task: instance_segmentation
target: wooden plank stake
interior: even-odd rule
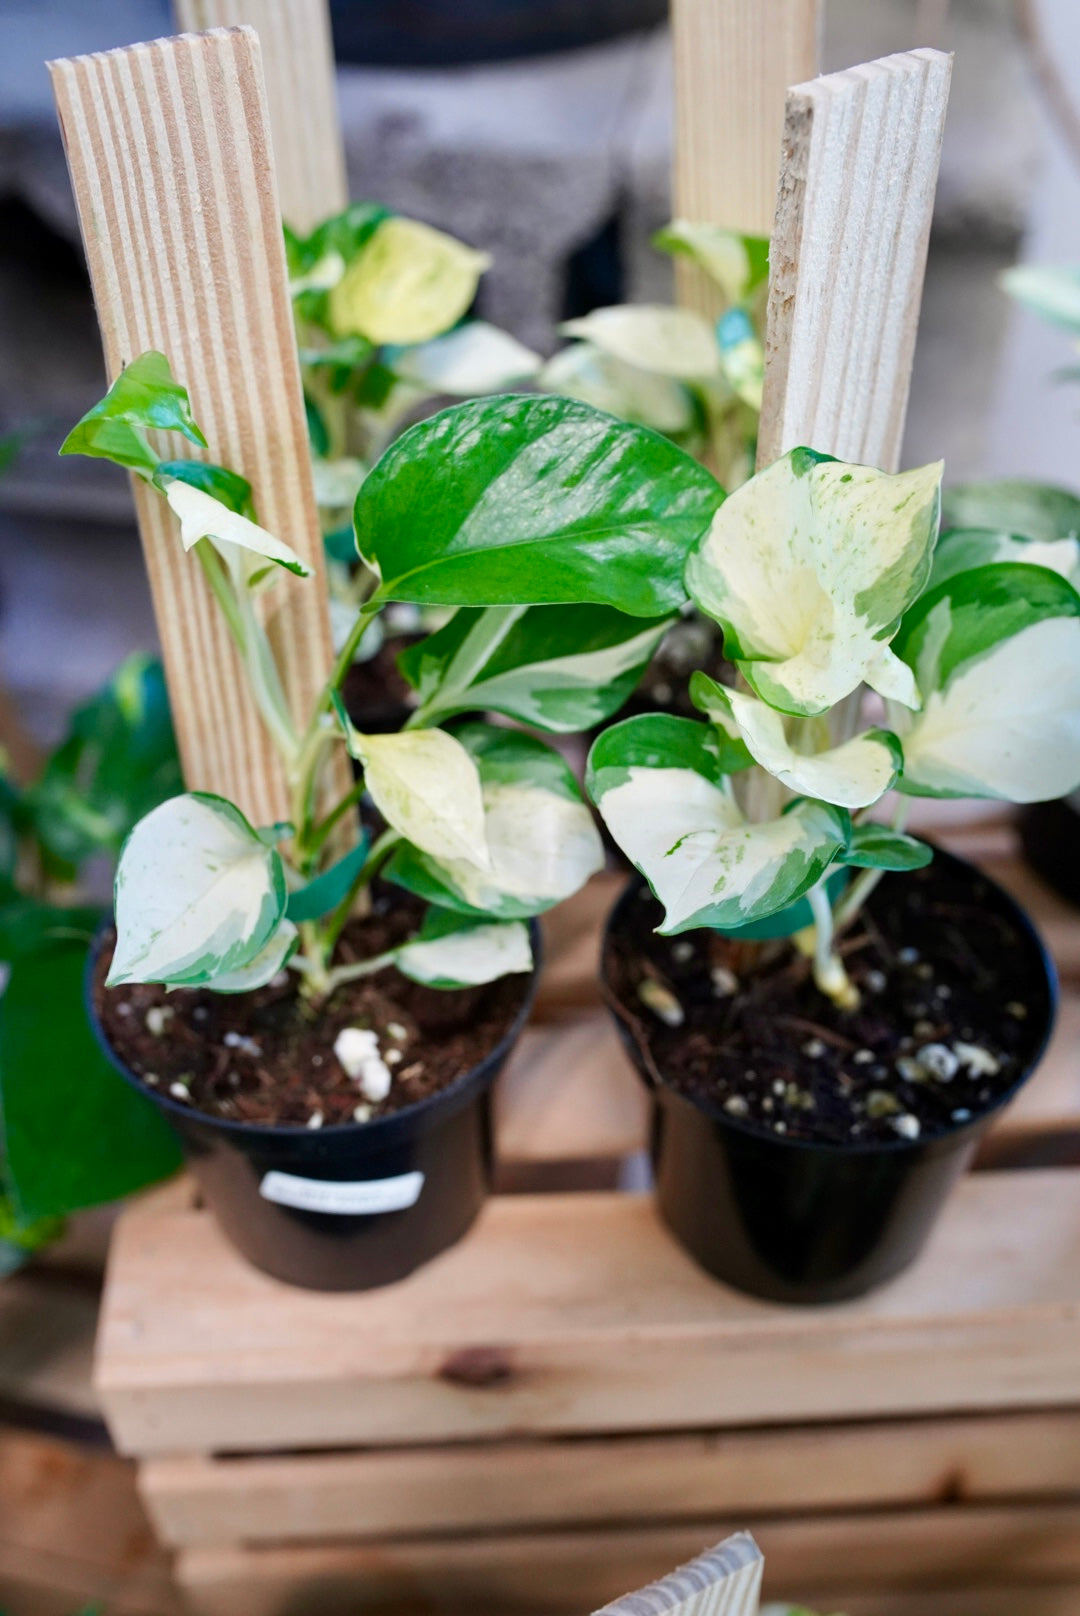
[[[294,714],[305,721],[333,662],[328,605],[322,578],[322,545],[314,497],[257,36],[247,28],[169,39],[50,64],[111,382],[125,363],[149,348],[163,351],[188,389],[213,458],[250,478],[260,520],[318,569],[315,579],[283,578],[268,595],[269,626]],[[187,786],[219,792],[237,803],[258,824],[289,817],[285,772],[251,700],[232,641],[198,565],[181,548],[174,518],[157,492],[136,480],[136,503]]]
[[[766,376],[758,449],[758,466],[766,465],[800,443],[847,460],[898,470],[951,69],[950,55],[916,49],[794,87],[787,98],[781,173],[772,243],[766,346]]]
[[[605,1605],[595,1616],[757,1616],[763,1568],[762,1555],[752,1536],[746,1531],[731,1536],[670,1574],[640,1590]]]
[[[179,29],[193,32],[245,24],[255,28],[259,36],[282,216],[297,233],[306,234],[324,219],[344,210],[349,200],[335,77],[333,46],[327,0],[174,0],[174,12]]]
[[[673,187],[675,217],[714,224],[745,234],[768,236],[773,223],[787,87],[810,78],[817,72],[821,0],[672,0],[675,83],[675,157]],[[696,266],[680,261],[676,266],[678,301],[713,318],[719,312],[717,291]]]

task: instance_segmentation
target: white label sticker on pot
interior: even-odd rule
[[[392,1177],[367,1181],[347,1181],[315,1180],[279,1171],[268,1171],[260,1183],[260,1194],[265,1198],[283,1205],[329,1214],[358,1215],[387,1213],[410,1208],[418,1200],[424,1181],[424,1173],[415,1171]]]

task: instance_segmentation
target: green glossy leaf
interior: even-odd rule
[[[355,521],[360,554],[379,572],[385,597],[424,604],[509,605],[591,601],[645,617],[658,617],[678,607],[685,597],[681,574],[688,549],[700,539],[724,495],[710,474],[663,438],[562,398],[510,396],[461,404],[413,427],[394,443],[366,479],[356,502]]]
[[[891,829],[887,826],[872,823],[854,827],[843,861],[845,865],[860,868],[877,868],[893,871],[909,871],[924,867],[932,861],[934,849],[918,839]]]
[[[171,798],[138,822],[121,851],[115,886],[117,945],[109,975],[110,985],[128,982],[160,982],[176,986],[215,985],[215,979],[246,968],[265,948],[284,917],[287,895],[281,855],[261,838],[239,810],[225,799],[205,793],[190,793]]]
[[[535,737],[489,724],[475,723],[458,726],[454,735],[475,761],[481,785],[485,838],[491,865],[482,871],[470,860],[435,857],[405,843],[396,848],[383,872],[386,878],[450,910],[508,920],[539,914],[576,891],[603,866],[603,850],[596,827],[569,768],[560,755]]]
[[[378,203],[360,201],[351,203],[346,209],[322,222],[301,245],[298,268],[308,269],[332,251],[338,253],[348,265],[366,246],[381,223],[392,216],[389,209]]]
[[[0,1004],[0,1108],[3,1118],[3,1152],[9,1191],[20,1219],[53,1217],[121,1197],[176,1170],[180,1160],[179,1145],[150,1102],[133,1089],[107,1063],[91,1033],[83,1001],[86,943],[45,943],[16,960]]]
[[[554,734],[587,730],[612,715],[629,698],[672,620],[645,621],[603,606],[571,605],[526,607],[460,608],[442,629],[398,655],[398,667],[417,692],[428,718],[475,710],[495,711]]]
[[[940,463],[895,475],[836,461],[807,449],[794,449],[743,485],[720,506],[708,533],[688,559],[685,584],[698,607],[723,627],[726,651],[761,699],[780,711],[807,716],[823,713],[865,682],[882,695],[911,704],[918,698],[909,673],[887,646],[905,610],[919,595],[928,579],[937,530]]]
[[[147,351],[124,368],[103,399],[81,418],[62,444],[60,454],[80,454],[108,459],[146,475],[152,475],[159,461],[148,445],[144,433],[150,429],[177,431],[197,445],[206,448],[206,440],[190,413],[187,390],[174,379],[167,357],[157,351]]]
[[[358,844],[328,869],[289,896],[286,911],[287,919],[299,923],[318,919],[338,906],[346,896],[356,876],[363,866],[370,843],[370,833],[364,829]]]
[[[54,857],[76,867],[98,852],[119,853],[120,845],[140,817],[182,789],[182,778],[161,663],[144,655],[134,655],[125,662],[100,693],[73,715],[68,737],[49,759],[26,799],[35,832]]]
[[[924,702],[918,715],[896,710],[890,715],[902,741],[905,763],[900,789],[917,795],[990,797],[1019,802],[1039,801],[1065,794],[1080,785],[1080,596],[1060,574],[1041,567],[1003,562],[956,574],[920,600],[906,617],[894,645],[913,670]]]
[[[170,480],[178,480],[216,499],[230,511],[250,519],[254,517],[253,491],[250,482],[238,474],[222,467],[194,460],[176,460],[158,462],[154,478],[155,484],[164,493]]]
[[[1068,490],[1032,481],[1009,479],[951,487],[944,490],[942,498],[942,523],[944,528],[989,529],[1021,535],[1034,540],[1048,541],[1080,535],[1080,497]]]
[[[313,455],[324,457],[330,453],[331,446],[329,433],[324,417],[318,406],[305,394],[304,400],[305,414],[310,447]],[[350,559],[353,553],[350,530]]]
[[[506,975],[530,972],[534,966],[528,927],[520,921],[502,922],[473,922],[457,914],[435,908],[429,911],[417,936],[396,952],[396,964],[405,975],[432,988],[449,990],[484,984]]]

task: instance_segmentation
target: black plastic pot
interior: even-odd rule
[[[1021,844],[1026,861],[1045,882],[1072,904],[1080,907],[1080,793],[1072,797],[1034,804],[1023,809],[1019,820]]]
[[[969,864],[939,851],[934,860],[977,878],[1016,927],[1046,983],[1046,1013],[1042,1025],[1032,1024],[1031,1047],[1023,1075],[982,1113],[944,1133],[917,1140],[821,1144],[769,1134],[725,1113],[720,1104],[687,1097],[651,1075],[627,1023],[615,1016],[623,1043],[653,1096],[652,1155],[660,1214],[682,1243],[707,1272],[741,1290],[778,1302],[812,1304],[835,1302],[858,1296],[899,1274],[920,1252],[956,1179],[968,1165],[982,1135],[1035,1069],[1048,1041],[1056,1010],[1057,988],[1055,969],[1029,919],[1012,898]],[[644,884],[638,876],[625,888],[608,921],[602,969],[607,983],[611,939],[623,926]]]
[[[146,1086],[118,1057],[106,1039],[93,1003],[92,982],[100,941],[92,948],[86,980],[89,1019],[103,1052],[120,1074],[156,1105],[179,1136],[192,1174],[227,1238],[253,1265],[290,1284],[320,1290],[363,1290],[396,1282],[456,1242],[474,1221],[490,1188],[492,1161],[491,1089],[528,1017],[534,996],[540,959],[539,930],[531,924],[535,968],[523,1003],[510,1030],[487,1057],[446,1089],[402,1111],[368,1122],[311,1130],[302,1126],[265,1126],[227,1121],[201,1113]]]

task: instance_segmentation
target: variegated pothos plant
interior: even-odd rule
[[[707,471],[685,458],[663,459],[659,437],[558,399],[507,399],[466,404],[414,429],[389,451],[360,491],[355,514],[360,550],[378,566],[395,556],[395,598],[452,604],[476,545],[502,547],[503,559],[488,575],[489,611],[450,622],[446,644],[495,631],[494,604],[516,590],[532,600],[590,602],[647,617],[693,604],[719,625],[739,682],[729,688],[697,672],[689,689],[701,720],[645,714],[604,729],[590,753],[586,786],[615,839],[647,879],[664,908],[663,932],[710,926],[761,936],[792,934],[814,956],[816,981],[842,1004],[855,998],[833,943],[885,870],[908,871],[929,862],[931,849],[902,831],[906,800],[913,795],[985,797],[1024,802],[1056,795],[1080,783],[1080,570],[1075,536],[1045,542],[1010,533],[952,527],[939,538],[941,464],[892,475],[797,448],[726,497]],[[897,792],[891,823],[881,823],[882,799]],[[593,712],[613,707],[597,688]]]
[[[291,712],[257,598],[285,576],[309,572],[290,545],[257,524],[249,483],[237,472],[192,458],[161,459],[149,434],[175,433],[204,449],[206,443],[164,355],[148,352],[132,363],[69,436],[62,451],[112,459],[157,488],[177,519],[177,541],[201,564],[240,653],[251,693],[289,778],[293,808],[290,823],[254,827],[233,803],[201,791],[172,796],[138,822],[122,849],[116,883],[117,942],[109,978],[239,992],[256,988],[290,965],[308,996],[321,1001],[343,982],[390,965],[436,988],[472,985],[532,966],[527,921],[575,891],[603,861],[599,835],[573,774],[557,752],[531,732],[568,733],[607,719],[628,695],[669,623],[685,548],[706,526],[718,497],[712,480],[669,442],[565,400],[504,398],[490,405],[482,440],[461,444],[459,413],[448,411],[399,441],[390,459],[409,485],[410,520],[365,522],[363,501],[359,552],[376,585],[358,611],[314,711],[299,725]],[[403,655],[402,669],[417,693],[415,710],[398,734],[361,734],[348,719],[339,692],[359,639],[389,601],[456,608],[441,629]],[[391,953],[345,964],[334,961],[341,931],[377,872],[431,904],[419,933]],[[335,828],[366,794],[386,828],[335,859]],[[327,756],[345,745],[361,774],[353,789],[327,808],[321,786]],[[608,590],[591,583],[621,551],[626,558]],[[498,493],[500,482],[516,492],[515,519],[506,522]],[[477,716],[487,713],[528,724],[530,732]],[[676,493],[658,518],[653,492]],[[433,454],[442,487],[427,496]],[[671,554],[659,568],[653,553],[664,540]]]

